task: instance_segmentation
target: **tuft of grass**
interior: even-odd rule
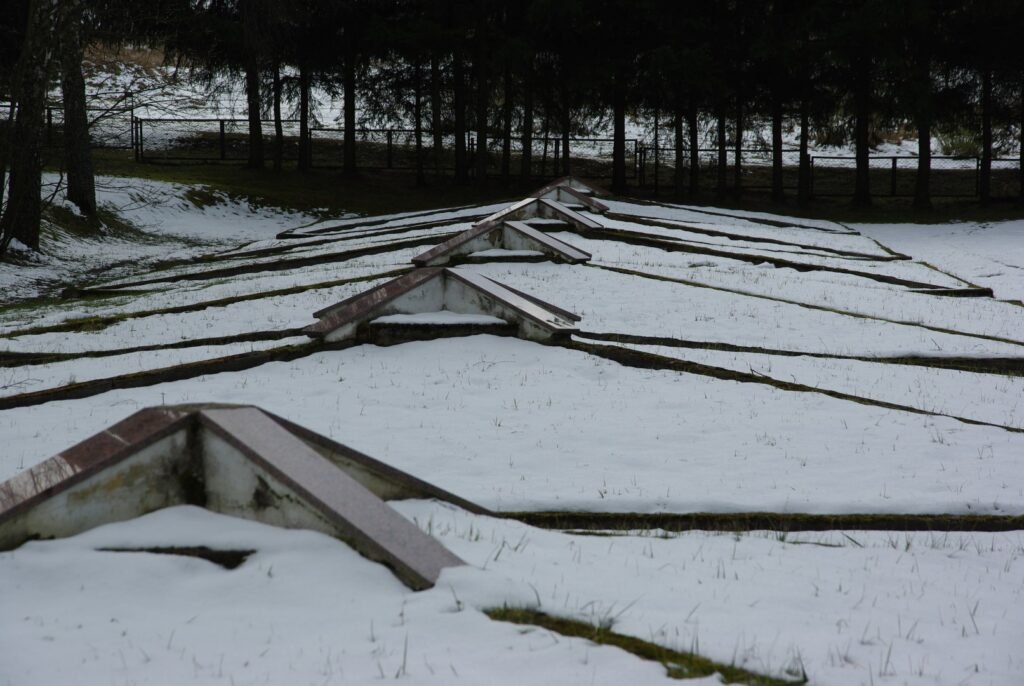
[[[528,609],[503,607],[484,610],[491,619],[518,624],[539,626],[564,636],[582,638],[601,645],[615,646],[643,659],[660,663],[665,667],[667,676],[674,679],[688,679],[720,674],[725,683],[740,683],[755,686],[787,686],[806,683],[807,679],[803,673],[793,680],[786,680],[759,674],[734,666],[721,664],[695,654],[673,650],[655,643],[617,633],[602,625],[598,626],[580,621],[552,616],[541,612]]]

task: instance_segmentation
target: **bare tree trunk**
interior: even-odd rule
[[[571,109],[569,99],[568,85],[563,82],[562,91],[562,108],[561,112],[562,144],[562,168],[561,172],[563,176],[571,176],[570,147]]]
[[[511,136],[512,128],[513,98],[512,75],[510,69],[506,67],[503,77],[503,86],[504,90],[502,115],[503,121],[503,142],[502,153],[501,174],[504,179],[508,178],[510,173],[511,157]]]
[[[4,204],[10,148],[10,130],[13,126],[16,112],[16,105],[13,96],[9,106],[7,121],[7,125],[4,130],[6,140],[0,145],[0,215],[2,215]]]
[[[626,189],[625,150],[625,118],[626,96],[622,74],[616,74],[614,78],[612,103],[613,107],[613,161],[611,190],[615,193],[624,193]]]
[[[783,202],[785,198],[783,180],[782,120],[784,115],[781,101],[777,95],[773,102],[772,113],[772,200],[776,202]]]
[[[468,164],[466,146],[466,100],[464,71],[461,56],[456,53],[453,57],[453,96],[455,143],[455,178],[458,183],[465,183],[468,179]]]
[[[441,75],[439,61],[436,52],[432,52],[430,70],[431,68],[430,96],[432,140],[433,144],[434,168],[436,174],[440,176],[443,172],[443,139],[442,118]]]
[[[692,198],[699,194],[700,169],[699,164],[699,134],[698,111],[695,104],[691,104],[687,112],[687,122],[690,147],[689,182],[689,193]]]
[[[83,5],[80,0],[66,0],[60,5],[60,24],[61,82],[64,115],[63,134],[65,162],[67,177],[67,198],[86,216],[95,217],[97,212],[94,167],[91,152],[88,117],[86,109],[85,86],[81,69],[82,61],[82,49],[81,38]]]
[[[806,98],[802,98],[800,105],[800,120],[799,159],[798,184],[798,202],[802,205],[809,204],[811,196],[811,172],[809,150],[809,105]]]
[[[309,105],[311,82],[311,76],[307,65],[300,65],[299,76],[300,105],[299,110],[300,125],[298,170],[308,170],[312,168],[312,159],[311,142],[309,128]]]
[[[870,98],[871,84],[869,67],[865,64],[860,64],[854,83],[855,150],[856,162],[855,185],[853,204],[859,206],[867,206],[871,204],[870,188],[869,153],[869,136]]]
[[[684,115],[681,107],[676,106],[673,116],[674,142],[674,183],[675,193],[677,197],[682,197],[684,186],[684,175],[685,171],[684,160],[683,125]]]
[[[280,72],[280,63],[275,63],[273,73],[273,112],[275,132],[275,138],[273,166],[276,171],[280,171],[283,166],[284,147],[282,115],[281,113],[282,83]]]
[[[345,43],[345,56],[343,69],[344,111],[343,171],[347,175],[353,175],[357,172],[356,161],[356,125],[355,118],[356,96],[355,92],[356,56],[355,46],[351,36],[347,36]]]
[[[532,175],[532,159],[534,112],[534,97],[533,68],[531,64],[527,69],[523,98],[522,144],[520,176],[524,183],[528,183]]]
[[[257,12],[253,2],[242,2],[243,24],[243,40],[245,56],[245,78],[248,116],[249,144],[247,167],[262,168],[264,164],[264,148],[262,130],[262,106],[260,92],[258,19]]]
[[[979,194],[981,202],[988,202],[991,198],[992,135],[992,74],[990,69],[985,68],[982,75],[982,152],[979,185]]]
[[[41,218],[41,151],[49,68],[52,60],[54,5],[50,0],[30,0],[24,43],[12,81],[12,99],[17,101],[17,110],[10,128],[10,166],[8,199],[0,224],[0,256],[5,252],[11,240],[17,240],[33,250],[38,250]]]
[[[727,159],[726,136],[726,121],[725,106],[724,102],[719,102],[717,114],[717,142],[718,154],[717,185],[716,192],[720,200],[727,194]]]
[[[744,103],[738,94],[736,106],[735,137],[734,166],[734,187],[733,191],[737,198],[742,195],[743,188],[742,175],[742,150],[744,130]]]
[[[928,113],[920,112],[917,118],[918,140],[918,161],[915,182],[915,193],[913,206],[915,210],[929,210],[932,206],[930,196],[931,156],[931,119]]]
[[[422,103],[422,68],[421,63],[417,60],[414,69],[414,118],[416,167],[416,185],[421,187],[425,185],[423,151]]]
[[[476,74],[476,103],[475,112],[477,136],[476,158],[475,163],[477,184],[482,187],[487,184],[488,154],[488,112],[490,89],[490,85],[488,81],[487,68],[484,62],[483,47],[478,36],[476,55],[474,59],[474,67]]]
[[[1024,84],[1022,82],[1020,96],[1020,116],[1019,123],[1020,127],[1019,146],[1019,165],[1018,169],[1019,185],[1019,192],[1020,200],[1024,202]],[[2,188],[2,183],[0,183],[0,188]]]

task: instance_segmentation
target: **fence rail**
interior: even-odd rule
[[[196,162],[243,162],[249,158],[249,121],[245,118],[210,117],[188,118],[142,118],[134,116],[135,102],[132,93],[111,92],[118,98],[104,107],[90,106],[91,138],[94,147],[132,149],[137,161]],[[418,166],[415,130],[404,128],[363,128],[356,130],[356,166],[363,169],[413,170]],[[675,146],[630,139],[626,141],[627,180],[636,185],[657,190],[676,185]],[[982,164],[980,157],[932,156],[931,161],[930,192],[933,197],[964,198],[978,197],[981,188]],[[869,190],[875,197],[911,197],[914,193],[917,171],[917,157],[874,155],[869,160]],[[813,197],[851,196],[855,185],[856,164],[854,156],[810,155],[810,187]],[[742,175],[735,177],[736,148],[728,148],[725,173],[727,190],[767,191],[772,188],[772,152],[768,144],[741,149]],[[569,142],[569,167],[574,174],[596,178],[611,178],[613,140],[609,138],[571,138]],[[313,167],[341,168],[344,150],[344,129],[314,125],[308,131]],[[532,140],[530,176],[545,178],[564,174],[562,138],[556,135],[537,135]],[[989,196],[999,199],[1024,195],[1024,179],[1019,158],[992,158]],[[435,149],[432,133],[424,130],[419,160],[425,170],[447,172],[454,170],[455,135],[445,132],[439,152]],[[510,143],[510,159],[504,163],[504,140],[499,136],[488,137],[488,174],[508,173],[518,176],[521,172],[522,140],[515,137]],[[718,149],[701,147],[697,152],[699,190],[718,190]],[[783,150],[782,189],[794,193],[798,184],[799,150],[787,147]],[[282,155],[285,161],[297,161],[299,154],[299,120],[283,120]],[[47,105],[45,142],[59,146],[63,111],[58,101]],[[263,120],[264,156],[272,158],[276,139],[274,121]],[[683,146],[683,187],[689,187],[691,152]],[[465,142],[472,161],[477,141],[471,133]],[[0,123],[6,119],[10,104],[0,101]],[[477,166],[470,161],[471,174]]]

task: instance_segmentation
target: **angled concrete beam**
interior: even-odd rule
[[[161,508],[190,502],[188,449],[192,438],[193,413],[169,408],[149,408],[138,412],[97,434],[0,484],[0,550],[10,549],[31,538],[56,538],[69,536],[103,524],[133,518]]]
[[[482,224],[513,220],[520,220],[529,223],[531,219],[556,220],[567,224],[582,232],[592,229],[601,229],[602,225],[590,218],[569,208],[554,200],[543,198],[526,198],[488,217],[473,225],[476,227]]]
[[[485,315],[502,320],[501,328],[512,324],[517,335],[530,340],[545,341],[575,332],[578,317],[471,272],[450,269],[426,268],[413,271],[356,297],[320,311],[320,321],[303,329],[308,335],[334,341],[372,337],[368,328],[379,317],[396,314],[429,314],[447,311],[451,313]]]
[[[533,197],[543,197],[549,192],[558,188],[570,188],[584,195],[592,197],[600,196],[605,194],[599,189],[585,183],[578,178],[570,175],[556,179],[533,193]]]
[[[533,197],[555,200],[567,206],[574,205],[580,205],[594,213],[603,213],[608,211],[608,206],[595,198],[592,193],[586,193],[568,185],[559,185],[536,192]]]
[[[433,586],[443,568],[465,564],[459,558],[388,506],[361,484],[333,465],[258,409],[248,408],[206,410],[199,412],[199,422],[210,431],[202,434],[208,509],[231,515],[242,516],[278,526],[313,529],[342,539],[363,555],[388,566],[411,588],[420,589]]]
[[[388,565],[408,586],[417,589],[433,586],[442,568],[463,562],[384,503],[383,497],[430,497],[442,499],[484,514],[486,510],[344,446],[250,406],[187,406],[145,409],[0,485],[0,550],[10,549],[34,538],[66,537],[103,524],[131,519],[164,507],[187,504],[280,526],[318,530],[344,540],[364,556]]]
[[[578,263],[590,260],[591,255],[569,244],[551,237],[521,221],[502,221],[491,223],[483,223],[473,227],[458,235],[413,258],[412,262],[418,266],[442,266],[450,263],[453,258],[466,258],[477,252],[498,248],[513,251],[527,251],[536,252],[555,260],[571,263]]]

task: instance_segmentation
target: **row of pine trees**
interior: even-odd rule
[[[785,125],[800,131],[799,198],[809,198],[809,140],[852,141],[858,158],[854,202],[870,203],[868,160],[874,132],[893,126],[910,130],[919,140],[915,205],[929,206],[932,139],[937,135],[971,141],[981,158],[980,197],[989,199],[992,160],[1001,145],[1024,135],[1024,52],[1014,46],[1024,25],[1024,2],[1012,0],[706,0],[276,0],[8,0],[0,10],[0,90],[12,103],[0,150],[0,180],[9,190],[0,226],[0,252],[13,237],[33,247],[38,235],[40,149],[47,89],[59,83],[65,108],[64,147],[69,199],[87,214],[96,213],[81,70],[82,50],[90,44],[151,46],[199,77],[244,80],[249,112],[249,165],[283,166],[282,112],[294,110],[300,121],[298,168],[310,167],[310,91],[317,86],[343,95],[344,172],[356,173],[356,127],[367,122],[410,122],[415,131],[419,181],[423,183],[426,159],[440,160],[443,142],[454,137],[454,181],[486,183],[493,141],[500,141],[501,175],[530,177],[534,136],[539,132],[561,135],[561,172],[570,172],[570,139],[594,122],[611,120],[614,141],[612,188],[621,192],[626,186],[625,121],[629,114],[666,123],[674,138],[677,191],[698,192],[702,122],[713,122],[719,191],[741,190],[743,132],[770,121],[773,155],[772,195],[782,200],[782,138]],[[274,118],[277,134],[264,140],[262,117]],[[476,139],[475,154],[465,144],[471,134]]]

